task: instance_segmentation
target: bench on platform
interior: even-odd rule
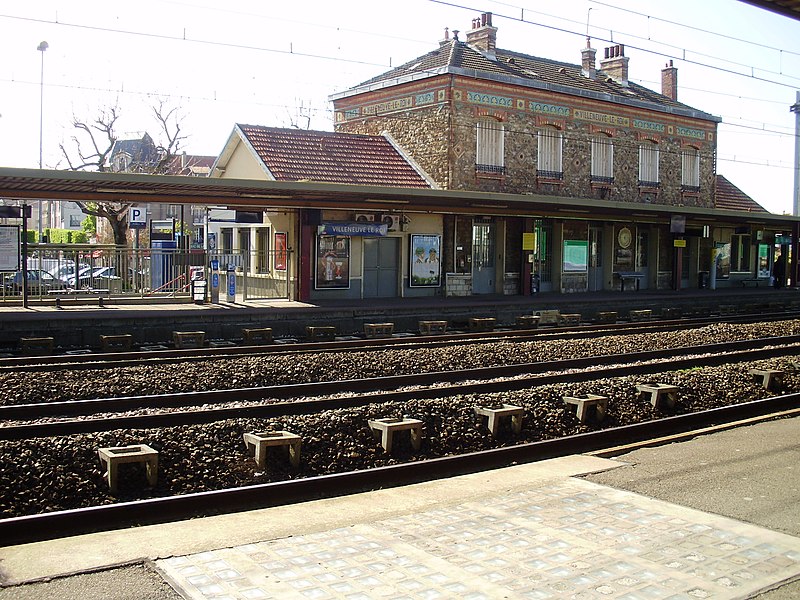
[[[640,272],[626,271],[614,272],[614,277],[620,281],[620,291],[624,291],[626,282],[632,282],[634,285],[637,292],[640,288],[640,282],[645,276],[645,274]]]

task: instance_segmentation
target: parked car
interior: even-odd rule
[[[114,277],[116,271],[115,267],[102,266],[93,268],[87,267],[79,271],[77,279],[73,274],[66,279],[69,286],[77,289],[81,289],[93,287],[103,287],[103,282],[109,278]]]
[[[58,279],[48,272],[43,270],[32,269],[27,271],[28,292],[32,294],[45,294],[52,290],[62,290],[67,288],[66,283]],[[4,280],[4,286],[6,293],[15,294],[21,294],[23,283],[23,272],[19,271],[6,276]]]
[[[62,264],[53,274],[62,281],[67,282],[72,275],[74,279],[75,267],[75,263],[69,263],[67,264]],[[88,272],[91,268],[86,263],[81,263],[79,266],[79,275],[83,273]]]

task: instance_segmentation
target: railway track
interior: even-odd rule
[[[376,403],[397,402],[425,398],[446,398],[456,390],[462,393],[498,393],[556,383],[589,381],[593,379],[651,374],[666,370],[675,370],[767,359],[800,353],[800,335],[787,336],[622,354],[597,356],[568,360],[486,367],[454,371],[401,375],[354,380],[317,382],[276,386],[60,402],[0,406],[0,441],[118,429],[163,427],[204,423],[240,417],[268,418],[353,407]],[[156,413],[128,416],[109,416],[115,413],[151,409]],[[101,418],[71,420],[64,417],[104,414]],[[159,409],[174,408],[196,407],[185,411],[158,413]],[[51,422],[14,424],[20,422],[58,418]],[[235,407],[213,407],[228,403],[238,403]],[[268,404],[240,405],[269,400]]]
[[[534,329],[498,329],[486,332],[454,332],[430,336],[399,334],[386,338],[365,339],[354,336],[345,336],[335,341],[302,342],[298,340],[278,340],[274,344],[254,346],[226,346],[183,349],[143,350],[139,351],[27,356],[0,358],[0,372],[55,371],[65,369],[97,369],[146,365],[157,361],[164,364],[250,356],[300,354],[324,351],[361,351],[373,349],[401,348],[408,349],[447,347],[467,343],[475,344],[496,342],[502,340],[523,342],[536,340],[589,338],[612,335],[640,334],[684,330],[722,323],[740,324],[769,322],[800,317],[800,311],[781,311],[751,314],[634,322],[620,322],[608,324],[585,324],[569,327],[544,326]]]
[[[719,381],[754,400],[702,409],[687,391],[683,414],[621,406],[631,399],[617,399],[617,416],[599,426],[580,425],[558,397],[568,388],[584,392],[601,381],[626,396],[633,380],[656,381],[676,373],[690,381],[693,373],[729,368],[741,382],[747,377],[741,363],[780,362],[785,368],[800,351],[800,334],[578,359],[399,376],[242,389],[0,407],[0,446],[11,459],[4,465],[8,474],[21,455],[20,475],[32,469],[39,488],[15,493],[8,480],[0,481],[0,514],[10,514],[12,504],[50,493],[95,495],[96,501],[73,511],[56,500],[43,500],[40,513],[0,519],[0,545],[105,529],[253,508],[406,483],[567,454],[593,451],[652,439],[718,423],[796,409],[800,396],[794,393],[768,398],[752,384],[732,384],[731,374],[710,384],[723,393]],[[157,448],[164,448],[163,464],[166,480],[159,480],[159,487],[129,503],[127,496],[110,498],[97,469],[97,447],[152,441]],[[248,465],[241,444],[242,431],[259,431],[275,423],[304,432],[302,473],[280,473],[268,483]],[[400,456],[383,456],[365,425],[367,419],[399,412],[427,417],[424,453],[416,457],[401,445]],[[495,440],[475,428],[474,403],[492,397],[526,402],[526,427],[521,436]],[[216,472],[231,469],[249,471],[242,485],[220,484]],[[128,415],[113,413],[166,408],[172,412]],[[533,390],[558,388],[528,402]],[[797,377],[789,376],[787,388],[798,392]],[[58,492],[60,479],[66,478],[68,486]],[[211,485],[200,474],[211,471]],[[213,458],[218,442],[222,458]],[[102,413],[102,417],[71,419]],[[448,425],[452,412],[457,421]],[[239,406],[224,406],[234,400]]]
[[[677,435],[692,435],[692,431],[757,418],[775,418],[797,413],[800,394],[787,394],[735,405],[570,436],[421,461],[314,477],[152,499],[0,519],[0,547],[87,533],[288,504],[387,487],[391,487],[568,455],[599,451],[605,449],[655,440],[673,439]]]

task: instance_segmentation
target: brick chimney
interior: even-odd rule
[[[581,68],[582,75],[590,79],[594,80],[596,76],[596,65],[595,61],[596,53],[595,49],[591,48],[590,39],[589,37],[586,38],[587,46],[581,51],[582,61],[582,70]]]
[[[624,56],[624,45],[620,45],[604,48],[604,58],[600,62],[601,69],[605,74],[624,87],[628,87],[628,64],[629,58]]]
[[[475,47],[491,57],[495,57],[497,28],[492,26],[492,13],[483,13],[480,18],[473,19],[472,24],[472,29],[466,33],[466,43]]]
[[[662,76],[662,94],[675,101],[677,101],[677,68],[673,66],[673,61],[671,60],[661,72]]]

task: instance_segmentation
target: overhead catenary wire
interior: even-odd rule
[[[789,88],[796,89],[800,82],[800,78],[781,74],[783,77],[799,83],[782,82],[755,75],[756,67],[747,65],[751,70],[750,74],[740,72],[691,59],[683,55],[671,54],[654,50],[640,46],[626,44],[627,48],[634,49],[645,53],[667,58],[729,74],[744,77],[753,80]],[[560,27],[539,23],[525,19],[523,15],[517,16],[492,13],[497,17],[562,33],[583,37],[584,33]],[[427,0],[433,3],[466,10],[480,10],[475,8],[447,0]],[[617,43],[612,39],[596,35],[592,37],[608,43]],[[632,34],[628,37],[640,37]],[[767,69],[757,69],[762,72]],[[723,57],[718,60],[725,60]]]
[[[0,18],[19,18],[52,25],[90,29],[123,35],[146,36],[175,41],[196,43],[214,46],[227,47],[249,51],[259,51],[345,63],[351,63],[363,66],[392,67],[384,62],[351,59],[340,56],[334,56],[323,53],[309,53],[297,52],[295,47],[288,49],[268,48],[257,45],[235,44],[213,40],[187,38],[184,31],[179,35],[168,35],[131,31],[115,28],[100,27],[42,19],[31,19],[0,14]],[[156,91],[132,91],[128,89],[108,89],[113,93],[135,94],[143,96],[158,96],[191,100],[236,102],[259,106],[286,108],[287,104],[273,104],[255,101],[225,100],[188,94],[165,93]],[[749,129],[756,131],[781,135],[793,135],[786,133],[735,123],[725,123],[721,126],[731,126]],[[308,108],[309,111],[318,114],[331,114],[330,109]],[[437,3],[466,9],[468,7],[438,0],[428,0]],[[731,71],[695,61],[695,64],[727,72]],[[543,26],[574,35],[583,35],[569,30]],[[788,85],[780,82],[771,82],[765,78],[754,77],[758,80],[781,85]],[[750,75],[735,72],[732,73],[753,79]],[[61,86],[76,89],[87,89],[80,86]],[[711,93],[720,93],[710,90],[696,90]],[[763,99],[754,99],[766,102],[779,102]],[[540,25],[527,21],[522,21],[531,25]],[[365,33],[355,30],[348,30],[359,33]],[[655,53],[645,49],[639,49],[648,52]]]

